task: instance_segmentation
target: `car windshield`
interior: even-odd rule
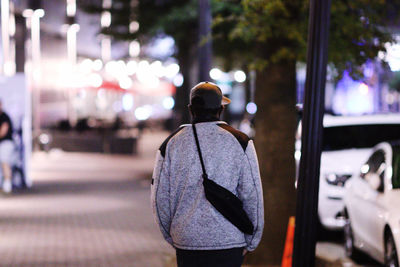
[[[370,148],[383,141],[389,141],[398,139],[400,135],[400,124],[374,124],[370,125],[354,125],[344,126],[328,127],[324,128],[323,133],[323,151],[330,151],[347,149],[356,148]]]
[[[400,147],[395,147],[393,150],[393,172],[392,181],[393,189],[400,189]]]

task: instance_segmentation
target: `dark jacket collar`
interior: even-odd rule
[[[196,117],[192,119],[192,123],[197,123],[208,122],[219,121],[221,120],[217,117]]]

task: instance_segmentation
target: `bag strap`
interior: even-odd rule
[[[202,169],[203,173],[203,179],[208,179],[208,175],[207,175],[203,159],[201,151],[198,137],[196,129],[194,122],[192,125],[195,139],[198,152]]]

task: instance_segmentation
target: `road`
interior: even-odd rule
[[[372,259],[368,256],[364,254],[360,253],[360,257],[355,261],[346,257],[345,252],[343,245],[343,233],[339,231],[331,231],[323,230],[325,231],[320,231],[316,248],[317,261],[323,262],[329,265],[323,265],[321,266],[344,267],[374,267],[381,266],[380,264]]]

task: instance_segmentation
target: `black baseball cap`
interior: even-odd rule
[[[190,94],[190,105],[191,105],[208,109],[215,109],[228,104],[232,101],[223,95],[221,89],[215,84],[211,82],[205,81],[206,82],[201,82],[192,88]]]

